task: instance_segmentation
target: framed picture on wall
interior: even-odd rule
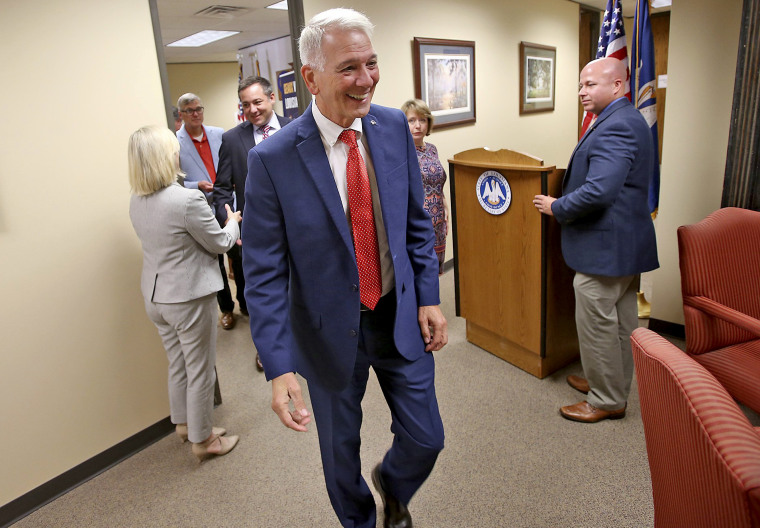
[[[427,103],[434,117],[436,128],[472,123],[476,121],[475,102],[475,41],[448,40],[413,37],[413,60],[415,91],[415,96]]]
[[[550,111],[554,111],[555,101],[556,55],[556,48],[527,42],[520,42],[520,114]]]

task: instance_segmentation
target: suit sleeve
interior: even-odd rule
[[[189,181],[186,177],[183,182],[185,188],[196,190],[198,190],[198,181],[190,180]]]
[[[438,274],[439,265],[434,249],[435,239],[431,218],[424,208],[424,195],[419,164],[413,140],[405,119],[403,119],[403,126],[406,132],[407,160],[409,179],[409,187],[406,240],[407,244],[407,251],[413,269],[418,306],[440,305]]]
[[[569,223],[599,210],[611,207],[622,190],[638,150],[635,134],[627,120],[617,120],[597,130],[598,136],[594,138],[588,152],[589,159],[588,170],[585,181],[580,187],[556,200],[552,205],[552,212],[560,223]]]
[[[229,204],[232,209],[233,204],[232,161],[232,157],[235,153],[230,143],[235,140],[228,134],[222,137],[222,142],[220,147],[217,173],[212,195],[212,199],[216,212],[216,216],[220,224],[223,225],[227,218],[225,205]]]
[[[288,372],[296,372],[296,366],[292,356],[293,338],[290,327],[288,306],[289,252],[284,219],[278,196],[270,175],[255,148],[248,153],[248,177],[246,182],[245,195],[247,213],[243,218],[243,229],[246,233],[242,247],[245,279],[245,296],[250,313],[252,339],[266,367],[266,377],[270,380]]]
[[[221,228],[215,219],[202,193],[189,193],[185,211],[185,224],[189,233],[200,245],[212,254],[220,254],[230,250],[239,237],[239,227],[237,222],[228,222],[227,226]]]

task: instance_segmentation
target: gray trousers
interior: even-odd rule
[[[189,441],[196,443],[205,441],[211,435],[215,373],[217,319],[216,293],[191,301],[169,304],[146,302],[146,312],[157,328],[168,357],[168,387],[172,423],[179,424],[187,423]]]
[[[626,405],[633,376],[633,363],[630,339],[631,332],[638,326],[637,292],[639,281],[639,274],[621,277],[609,277],[576,273],[573,283],[576,300],[576,322],[579,340],[581,360],[585,376],[589,383],[588,403],[598,408],[606,410],[617,410]]]

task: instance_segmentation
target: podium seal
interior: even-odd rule
[[[505,212],[510,206],[512,197],[510,185],[503,175],[493,170],[488,170],[481,174],[476,183],[476,193],[480,204],[485,211],[493,215],[499,215]]]

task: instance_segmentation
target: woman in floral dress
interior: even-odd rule
[[[446,239],[448,231],[448,208],[443,191],[443,187],[447,177],[446,173],[440,161],[436,147],[432,144],[424,142],[424,138],[431,133],[433,126],[433,116],[426,103],[418,98],[406,102],[402,105],[401,109],[406,115],[416,148],[418,160],[420,167],[425,197],[424,202],[424,208],[431,217],[435,233],[435,251],[439,261],[439,274],[443,273],[445,254]]]

